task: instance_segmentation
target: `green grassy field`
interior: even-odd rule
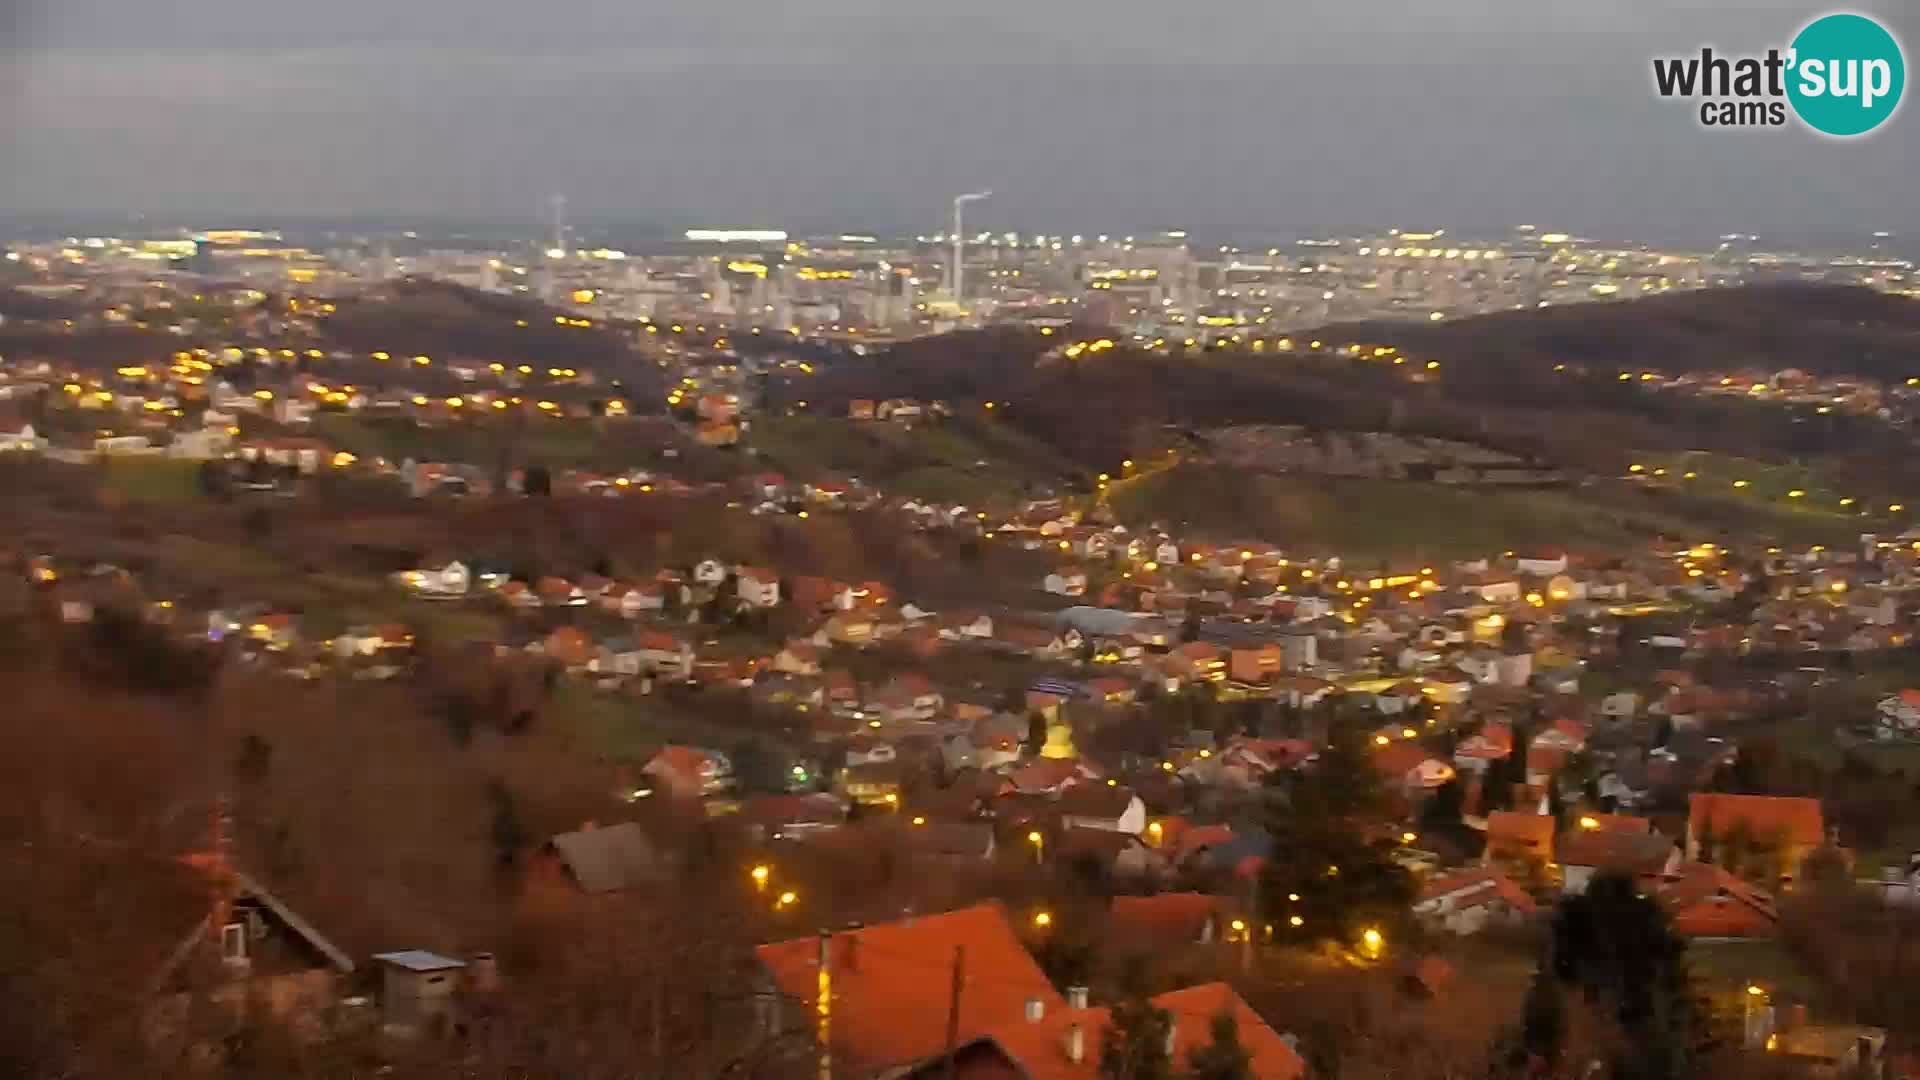
[[[1571,493],[1552,491],[1485,492],[1406,482],[1268,474],[1214,465],[1182,465],[1124,484],[1111,500],[1122,519],[1139,522],[1158,520],[1223,538],[1250,537],[1285,544],[1327,548],[1364,556],[1461,557],[1532,545],[1615,546],[1631,541],[1633,532]]]
[[[1050,450],[1018,432],[987,421],[967,420],[922,424],[910,430],[888,423],[856,423],[840,418],[795,416],[763,418],[755,421],[748,439],[770,466],[800,478],[825,473],[856,475],[889,491],[935,500],[979,504],[1024,496],[1032,483],[1047,484],[1071,474],[1072,466]]]
[[[143,502],[176,503],[190,501],[199,497],[198,476],[199,462],[172,458],[107,456],[101,459],[99,470],[103,487],[132,501]]]
[[[1852,532],[1871,531],[1876,524],[1908,520],[1904,504],[1862,492],[1844,490],[1829,479],[1817,465],[1774,463],[1704,452],[1671,455],[1641,455],[1636,461],[1642,475],[1667,484],[1683,495],[1722,502],[1731,507],[1767,514],[1810,528],[1829,528]]]
[[[616,464],[598,440],[591,423],[534,419],[510,438],[498,425],[465,423],[430,426],[416,424],[409,418],[370,418],[332,413],[315,416],[315,434],[362,457],[382,457],[392,460],[448,460],[481,463],[496,461],[504,447],[512,446],[515,457],[542,462],[554,468]]]
[[[662,711],[628,697],[600,692],[578,682],[568,681],[557,690],[549,711],[564,730],[595,756],[611,761],[637,763],[679,734]]]
[[[1470,489],[1401,481],[1266,473],[1210,464],[1186,464],[1115,486],[1111,502],[1124,521],[1162,521],[1224,539],[1247,537],[1376,557],[1458,557],[1532,546],[1558,546],[1604,550],[1644,543],[1655,537],[1700,538],[1738,534],[1743,541],[1773,535],[1785,540],[1846,541],[1853,526],[1847,519],[1743,506],[1722,506],[1706,500],[1645,494],[1625,484],[1602,482],[1583,488],[1531,490]]]

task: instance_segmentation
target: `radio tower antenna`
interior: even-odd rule
[[[566,223],[566,197],[562,194],[554,194],[549,201],[552,231],[550,250],[564,254],[569,249]]]
[[[983,200],[991,196],[992,192],[988,190],[978,192],[962,194],[953,199],[951,287],[952,299],[956,307],[963,304],[964,253],[963,210],[965,203]]]

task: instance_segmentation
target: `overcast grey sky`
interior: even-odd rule
[[[1909,102],[1887,128],[1863,142],[1828,142],[1799,129],[1703,131],[1691,107],[1652,96],[1650,57],[1781,44],[1822,6],[1758,0],[950,0],[728,0],[0,0],[0,210],[137,210],[185,214],[400,212],[526,218],[546,192],[565,191],[577,217],[771,224],[833,221],[882,227],[936,222],[950,192],[990,185],[998,194],[975,214],[982,226],[1122,229],[1157,224],[1565,223],[1571,226],[1920,229],[1920,108]],[[1920,12],[1915,0],[1869,0],[1852,6],[1894,26],[1915,62]]]

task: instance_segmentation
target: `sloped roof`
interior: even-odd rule
[[[1565,866],[1592,867],[1603,870],[1614,870],[1637,875],[1658,872],[1675,850],[1673,842],[1663,834],[1599,829],[1579,829],[1560,838],[1557,850],[1558,860]]]
[[[658,879],[660,868],[659,855],[638,824],[628,822],[610,826],[555,835],[550,843],[581,888],[592,895],[643,886]]]
[[[1766,840],[1781,834],[1789,845],[1816,846],[1825,840],[1825,827],[1820,800],[1809,798],[1696,792],[1689,796],[1689,833],[1696,838],[1706,829],[1721,836],[1738,822],[1757,840]]]
[[[1466,869],[1428,879],[1422,886],[1416,902],[1425,902],[1456,894],[1456,907],[1469,907],[1495,899],[1503,900],[1517,911],[1533,913],[1537,906],[1532,897],[1498,870],[1483,867]]]
[[[1486,834],[1489,846],[1499,843],[1520,844],[1551,858],[1553,851],[1555,820],[1552,816],[1511,811],[1497,810],[1488,814]]]
[[[1778,915],[1772,895],[1765,890],[1747,883],[1718,867],[1699,862],[1679,867],[1655,892],[1655,898],[1671,917],[1676,932],[1685,936],[1738,937],[1769,935],[1777,928]]]
[[[1001,1028],[1024,1022],[1026,1000],[1037,998],[1048,1013],[1062,1012],[1065,1004],[1015,934],[1001,905],[990,903],[947,913],[832,933],[828,942],[832,1037],[835,1053],[858,1072],[916,1063],[940,1053],[947,1044],[949,1000],[956,949],[965,949],[956,1035],[963,1043]],[[781,991],[811,1007],[820,995],[819,938],[810,936],[760,946],[756,953]]]
[[[1209,918],[1237,906],[1231,898],[1196,892],[1179,892],[1144,896],[1117,896],[1113,898],[1110,913],[1111,927],[1116,937],[1121,941],[1162,943],[1170,941],[1190,942],[1196,940]]]
[[[1130,788],[1100,784],[1075,784],[1061,794],[1058,805],[1062,814],[1081,817],[1104,818],[1117,818],[1126,812],[1135,797]]]
[[[1194,1049],[1211,1043],[1213,1019],[1223,1013],[1234,1017],[1239,1042],[1251,1057],[1251,1074],[1265,1080],[1294,1080],[1305,1075],[1305,1064],[1296,1051],[1255,1013],[1227,983],[1215,982],[1159,995],[1150,1002],[1168,1013],[1173,1033],[1173,1061],[1182,1069]],[[1039,1021],[1020,1020],[991,1032],[991,1038],[1018,1067],[1025,1080],[1089,1080],[1100,1075],[1101,1044],[1111,1016],[1106,1006],[1083,1009],[1048,1009]],[[1066,1048],[1068,1028],[1077,1025],[1082,1033],[1083,1053],[1079,1062],[1071,1060]]]

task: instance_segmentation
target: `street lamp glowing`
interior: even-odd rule
[[[1041,833],[1037,831],[1033,831],[1028,834],[1027,838],[1028,842],[1037,846],[1043,842],[1043,838]]]
[[[1413,832],[1409,831],[1401,833],[1401,840],[1403,844],[1411,844],[1417,840],[1417,834]]]
[[[750,875],[757,887],[764,887],[770,877],[770,868],[764,864],[754,866],[751,870]]]
[[[1289,925],[1296,928],[1300,927],[1304,925],[1304,918],[1298,915],[1294,915],[1289,918]]]
[[[1579,819],[1578,825],[1585,830],[1594,830],[1598,829],[1600,824],[1598,820],[1591,816],[1584,816]]]
[[[1052,922],[1051,914],[1043,911],[1035,914],[1033,918],[1033,924],[1039,928],[1045,928],[1050,926]]]
[[[1369,928],[1362,933],[1362,942],[1365,950],[1369,956],[1377,957],[1383,949],[1384,941],[1382,934],[1377,929]]]
[[[792,891],[785,891],[777,899],[776,907],[781,909],[791,906],[797,902],[797,894]]]

